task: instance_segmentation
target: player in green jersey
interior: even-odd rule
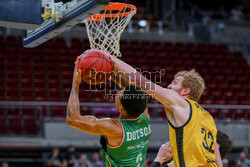
[[[119,92],[115,102],[116,102],[116,108],[120,111],[120,115],[119,119],[98,119],[93,116],[80,116],[79,93],[79,85],[81,81],[81,72],[77,70],[78,59],[77,59],[73,77],[73,81],[72,88],[67,108],[67,125],[88,133],[96,135],[101,135],[105,137],[101,139],[105,139],[103,155],[104,161],[106,166],[123,167],[145,167],[145,159],[147,150],[147,146],[151,133],[150,118],[146,107],[147,105],[147,97],[145,93],[138,88],[132,85],[127,86],[127,84],[119,80],[119,76],[113,76],[112,79],[122,87],[126,87],[125,89]]]

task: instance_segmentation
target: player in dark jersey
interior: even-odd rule
[[[67,112],[67,125],[88,133],[96,135],[102,135],[105,139],[103,155],[104,161],[106,166],[123,167],[145,167],[145,160],[147,149],[148,142],[151,134],[151,127],[149,119],[150,118],[146,107],[147,105],[147,97],[145,93],[135,86],[131,85],[125,87],[125,84],[121,83],[121,86],[126,88],[118,93],[118,95],[121,95],[116,98],[116,108],[120,111],[120,115],[119,119],[98,119],[93,116],[80,116],[79,91],[79,85],[81,81],[81,72],[77,70],[78,58],[77,60],[73,77],[73,81],[72,88],[70,96],[68,103]],[[116,81],[116,76],[111,78]]]

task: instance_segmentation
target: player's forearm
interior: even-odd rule
[[[150,93],[151,93],[151,87],[155,85],[154,83],[147,79],[143,76],[135,69],[126,63],[117,58],[114,58],[115,64],[117,68],[117,72],[126,80],[130,83],[132,83],[144,90],[145,92]]]
[[[88,133],[96,135],[100,135],[103,133],[100,131],[101,130],[97,128],[96,124],[97,118],[93,116],[77,116],[79,117],[75,117],[73,120],[69,121],[69,125],[72,127],[85,132]]]
[[[117,73],[112,72],[111,75],[112,81],[113,81],[122,88],[124,88],[129,85],[129,82],[123,78],[122,77],[122,76]]]
[[[67,110],[67,114],[66,118],[67,120],[67,124],[68,124],[73,121],[76,117],[80,116],[80,109],[79,96],[78,98],[79,94],[79,87],[74,87],[73,85],[73,88],[72,88],[68,103]]]

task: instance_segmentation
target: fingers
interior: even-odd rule
[[[78,56],[75,62],[75,70],[74,68],[75,72],[78,68],[79,60],[80,60],[80,56]]]
[[[77,84],[80,84],[81,82],[81,70],[78,70],[75,74],[74,82]]]
[[[82,73],[80,69],[77,74],[77,77],[76,77],[79,84],[81,81],[81,75]]]
[[[110,55],[108,58],[110,60],[112,68],[111,71],[116,72],[118,71],[116,66],[113,60],[112,59]]]

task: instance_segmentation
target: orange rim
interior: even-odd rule
[[[112,10],[121,11],[126,7],[131,9],[131,11],[122,13],[114,14],[95,14],[92,16],[86,19],[89,20],[96,21],[100,21],[104,18],[108,18],[121,17],[125,17],[132,13],[132,12],[136,12],[137,10],[137,9],[134,5],[122,3],[114,3],[112,2],[102,10]]]

